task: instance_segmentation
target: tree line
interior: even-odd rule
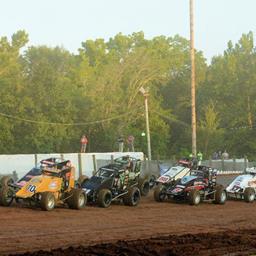
[[[80,147],[79,141],[82,134],[86,134],[89,139],[89,152],[117,151],[117,138],[122,135],[127,136],[131,134],[135,137],[135,150],[147,152],[146,136],[140,136],[145,130],[145,116],[143,95],[138,91],[142,87],[149,89],[149,117],[153,158],[171,158],[189,154],[191,147],[190,59],[189,41],[178,35],[171,37],[159,36],[147,40],[142,31],[128,35],[118,34],[107,41],[100,39],[83,41],[76,55],[61,47],[33,46],[26,46],[29,41],[28,34],[24,31],[16,31],[10,40],[4,36],[0,38],[0,154],[27,153],[78,152]],[[214,151],[226,149],[233,156],[239,157],[245,155],[254,158],[256,147],[255,125],[256,95],[256,58],[253,34],[250,32],[242,35],[239,41],[235,43],[229,42],[223,54],[213,57],[210,64],[207,63],[202,51],[196,50],[197,116],[197,148],[209,157]]]

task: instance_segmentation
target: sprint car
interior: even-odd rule
[[[146,180],[140,180],[140,170],[141,160],[133,158],[129,156],[124,156],[114,160],[114,163],[109,164],[100,168],[90,179],[87,177],[81,177],[79,180],[80,187],[87,193],[88,202],[95,203],[101,207],[105,208],[110,206],[111,202],[115,200],[120,200],[126,205],[132,206],[136,206],[139,202],[142,193],[147,194],[149,190],[149,182]]]
[[[8,177],[3,177],[1,181],[0,196],[0,205],[5,206],[10,206],[14,198],[17,203],[27,203],[31,206],[39,207],[43,210],[49,211],[54,209],[57,204],[66,204],[71,208],[76,209],[80,209],[84,207],[86,203],[86,195],[81,189],[75,188],[75,170],[70,161],[57,158],[51,158],[40,161],[41,164],[39,168],[34,168],[21,179],[17,182],[13,182],[13,180]]]
[[[252,167],[254,168],[248,168],[246,169],[246,173],[238,176],[227,186],[226,191],[229,198],[233,198],[242,199],[246,201],[247,202],[252,202],[255,200],[256,184],[256,168]]]
[[[162,202],[166,196],[166,194],[168,190],[169,192],[174,185],[176,181],[187,175],[188,175],[191,169],[191,163],[189,160],[185,159],[180,159],[182,160],[179,160],[176,166],[168,167],[161,165],[159,165],[160,172],[161,176],[155,181],[156,187],[154,190],[154,197],[155,201],[160,202]]]
[[[160,190],[158,196],[162,201],[166,198],[172,199],[177,202],[178,201],[184,201],[188,202],[192,205],[198,205],[202,201],[211,201],[218,204],[224,204],[227,198],[226,193],[222,185],[216,185],[217,170],[209,167],[203,166],[199,166],[197,170],[191,170],[189,175],[183,177],[176,182],[174,186],[169,188],[165,190]]]

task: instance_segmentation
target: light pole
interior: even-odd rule
[[[149,124],[148,107],[148,98],[149,94],[148,89],[145,89],[142,87],[138,90],[142,93],[144,97],[145,111],[146,127],[147,142],[148,156],[148,160],[151,160],[151,148],[150,133]]]

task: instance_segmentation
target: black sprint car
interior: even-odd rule
[[[226,193],[223,186],[217,184],[216,181],[217,174],[217,170],[206,166],[199,166],[196,170],[192,170],[189,175],[185,176],[177,181],[174,185],[167,190],[162,189],[159,186],[159,190],[155,193],[158,193],[158,197],[161,198],[161,202],[167,198],[172,199],[175,201],[188,201],[192,205],[198,205],[202,201],[211,201],[218,204],[224,204],[227,198]]]
[[[136,206],[139,202],[141,194],[146,195],[149,191],[149,183],[146,179],[141,181],[140,176],[141,160],[128,156],[124,156],[114,160],[114,162],[107,165],[99,168],[95,175],[90,178],[83,176],[79,178],[79,186],[86,192],[87,196],[89,202],[95,203],[104,208],[109,207],[113,200],[122,200],[125,205]]]

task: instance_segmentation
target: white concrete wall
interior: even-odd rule
[[[37,157],[38,164],[42,159],[53,157],[59,157],[63,156],[64,159],[71,160],[72,164],[76,167],[76,178],[79,174],[79,162],[78,153],[70,153],[64,154],[56,153],[52,154],[37,154],[36,157],[32,154],[16,155],[0,155],[0,163],[1,161],[0,170],[0,174],[3,175],[10,174],[14,171],[18,172],[17,173],[19,178],[20,178],[24,175],[31,169],[35,166],[35,158]],[[111,160],[111,155],[115,158],[122,156],[129,155],[139,159],[143,160],[143,152],[122,152],[124,153],[116,152],[110,152],[108,153],[82,153],[81,155],[82,169],[82,173],[88,176],[91,176],[94,169],[93,160],[93,156],[94,154],[96,159],[104,160]]]

